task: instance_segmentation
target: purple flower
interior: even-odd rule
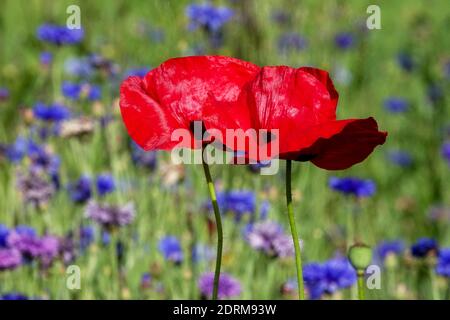
[[[376,252],[382,263],[386,258],[387,256],[392,255],[401,255],[404,249],[404,243],[400,240],[393,240],[391,241],[384,241],[378,244],[376,248]]]
[[[79,242],[80,248],[81,250],[85,250],[94,240],[95,232],[94,228],[91,226],[81,226],[79,230]]]
[[[442,155],[449,165],[450,167],[450,142],[443,143],[441,151]]]
[[[400,67],[405,71],[410,72],[414,69],[415,65],[415,63],[412,57],[409,53],[403,52],[402,52],[397,55],[397,62]]]
[[[208,3],[204,3],[202,4],[192,4],[187,6],[186,10],[186,14],[190,21],[190,29],[193,30],[199,27],[205,28],[208,31],[213,33],[219,31],[223,26],[226,23],[232,18],[234,14],[233,10],[226,7],[216,7]]]
[[[78,29],[70,29],[65,26],[56,25],[52,24],[42,24],[37,30],[37,38],[42,41],[58,45],[76,44],[82,41],[84,36],[84,31],[82,28]]]
[[[414,257],[419,258],[424,258],[430,255],[436,255],[439,251],[437,241],[431,238],[421,238],[415,242],[411,247],[411,252]]]
[[[344,50],[353,47],[355,44],[355,40],[353,34],[348,32],[343,32],[337,34],[334,39],[335,43],[335,45],[339,48]]]
[[[149,169],[153,170],[156,168],[157,160],[157,152],[155,151],[146,151],[143,149],[133,141],[131,143],[131,153],[133,162],[137,165],[138,165],[149,168]]]
[[[75,83],[64,81],[61,87],[62,92],[65,97],[73,100],[77,100],[85,96],[91,101],[99,100],[101,97],[101,90],[99,86],[94,85],[86,83]]]
[[[340,178],[336,177],[331,177],[329,180],[329,187],[334,190],[342,193],[346,195],[353,195],[357,197],[369,197],[373,195],[376,191],[376,187],[375,183],[371,180],[366,180],[353,177]]]
[[[9,91],[8,89],[4,87],[0,87],[0,102],[5,101],[9,98]]]
[[[59,239],[57,237],[49,235],[44,235],[40,240],[40,249],[39,256],[41,264],[44,267],[49,267],[58,255],[60,247]]]
[[[293,256],[294,254],[294,245],[291,237],[285,234],[282,227],[274,221],[263,221],[250,226],[244,234],[245,239],[253,249],[263,252],[269,256],[274,257],[279,257],[283,258]]]
[[[290,32],[282,34],[278,40],[278,48],[281,53],[287,53],[290,51],[299,51],[305,49],[307,45],[307,42],[305,38],[294,32]]]
[[[413,159],[410,153],[400,150],[390,150],[387,155],[389,160],[394,164],[401,167],[408,167],[412,165],[413,163]]]
[[[39,257],[41,253],[41,242],[38,236],[33,228],[26,226],[19,226],[10,232],[7,241],[8,247],[18,250],[22,255],[26,262],[28,262]]]
[[[85,212],[85,216],[90,219],[91,219],[99,224],[107,230],[127,225],[131,223],[134,219],[135,215],[135,211],[134,206],[131,202],[121,207],[117,206],[107,205],[102,205],[92,201],[88,203]]]
[[[159,242],[158,248],[161,253],[163,254],[165,259],[169,261],[171,261],[178,264],[182,262],[183,260],[183,254],[179,240],[174,236],[164,236]]]
[[[399,97],[390,97],[384,101],[384,106],[386,110],[392,113],[401,113],[406,112],[409,108],[409,102],[403,98]]]
[[[55,188],[53,184],[48,181],[37,171],[33,170],[25,174],[19,172],[17,180],[17,186],[20,192],[25,203],[35,205],[33,206],[40,207],[48,202],[53,196],[55,192]]]
[[[77,181],[68,185],[68,190],[71,200],[76,203],[84,203],[90,199],[92,195],[91,180],[88,176],[81,176]]]
[[[12,270],[16,268],[21,265],[22,259],[22,257],[19,251],[13,248],[14,249],[6,248],[0,248],[0,272],[3,271],[8,270]]]
[[[28,142],[25,138],[21,137],[18,137],[13,144],[9,145],[6,146],[6,149],[5,154],[9,161],[13,163],[17,163],[21,161],[24,158],[28,151],[28,146],[29,146]]]
[[[221,273],[219,278],[218,295],[218,299],[223,299],[235,297],[239,296],[241,292],[241,286],[238,280],[234,278],[226,273]],[[208,298],[212,297],[214,281],[214,273],[209,272],[202,275],[199,280],[198,285],[201,293],[203,297]]]
[[[356,272],[350,264],[347,258],[337,257],[322,263],[311,263],[304,266],[303,272],[305,284],[308,290],[311,299],[319,299],[325,294],[332,294],[339,290],[351,287],[356,281]]]
[[[96,181],[97,190],[100,196],[103,196],[114,191],[116,187],[115,186],[115,182],[113,177],[109,174],[102,174],[97,176]]]
[[[58,104],[46,105],[42,103],[36,103],[33,108],[33,115],[38,119],[49,122],[56,122],[64,120],[70,118],[70,112],[68,108],[62,105]]]
[[[445,277],[450,277],[450,248],[444,248],[439,251],[438,260],[436,268],[437,275],[438,274]]]
[[[45,66],[47,66],[51,64],[53,59],[53,54],[51,52],[45,51],[40,53],[40,63]]]

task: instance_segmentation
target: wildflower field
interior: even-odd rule
[[[202,164],[174,164],[170,150],[143,150],[131,127],[144,118],[133,115],[133,123],[127,122],[125,105],[135,92],[121,83],[139,80],[170,58],[211,55],[234,57],[261,66],[315,67],[329,72],[326,99],[336,101],[332,85],[339,94],[337,119],[361,118],[377,139],[361,157],[360,140],[350,141],[315,139],[337,154],[347,147],[352,163],[338,168],[303,153],[293,161],[280,159],[278,172],[269,176],[260,173],[270,162],[237,165],[217,164],[209,165],[223,225],[223,248],[218,299],[296,299],[298,295],[296,254],[286,200],[286,171],[292,167],[292,205],[300,250],[306,299],[358,299],[358,277],[365,288],[365,299],[450,299],[450,36],[450,9],[447,1],[378,1],[374,10],[367,10],[373,1],[261,0],[78,1],[2,0],[0,4],[0,299],[212,299],[218,229]],[[368,263],[358,270],[358,262],[348,260],[348,250],[371,247]],[[289,139],[303,138],[291,125]],[[65,24],[77,22],[77,12],[81,28],[69,29]],[[149,131],[160,126],[155,117],[149,124]],[[193,86],[176,94],[180,96],[199,89]],[[379,28],[368,28],[379,17]],[[303,97],[304,92],[299,89],[292,94]],[[226,77],[219,72],[215,79]]]

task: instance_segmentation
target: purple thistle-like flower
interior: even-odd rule
[[[92,201],[88,203],[85,212],[85,216],[90,219],[91,219],[99,224],[103,227],[108,230],[112,228],[124,226],[129,224],[133,222],[135,215],[135,211],[134,206],[131,202],[121,207],[109,205],[102,205]]]
[[[445,277],[450,277],[450,248],[444,248],[439,251],[438,260],[436,268],[437,275],[438,274]]]
[[[173,262],[178,264],[182,262],[183,260],[183,254],[180,242],[179,241],[175,236],[164,236],[159,242],[158,247],[159,251],[163,254],[165,259]]]
[[[329,187],[334,190],[342,193],[346,195],[353,195],[357,197],[369,197],[376,193],[376,187],[375,183],[371,180],[366,180],[354,177],[339,178],[337,177],[331,177],[329,180]]]
[[[238,280],[226,273],[221,273],[219,278],[218,295],[218,299],[225,299],[239,296],[241,292],[241,286]],[[214,273],[209,272],[202,275],[199,280],[198,285],[201,293],[203,297],[208,298],[212,298],[214,279]]]
[[[50,266],[57,256],[58,256],[60,248],[60,243],[58,238],[54,236],[48,235],[46,235],[41,238],[40,239],[40,248],[39,259],[42,266],[46,268]]]
[[[53,196],[55,192],[55,188],[53,184],[42,177],[42,174],[34,170],[32,170],[25,174],[18,172],[17,185],[20,191],[23,199],[25,203],[35,205],[36,207],[40,207],[48,202]]]
[[[22,255],[26,262],[28,262],[34,259],[38,258],[41,253],[41,242],[38,236],[33,228],[26,226],[19,226],[11,231],[7,239],[7,243],[8,247],[18,250]]]
[[[48,23],[40,26],[37,30],[37,37],[39,40],[57,45],[67,45],[80,43],[84,37],[84,31],[82,28],[76,29],[70,29],[66,26],[62,25],[48,24]]]
[[[21,265],[22,259],[21,252],[16,249],[12,248],[0,248],[0,271],[11,270],[12,270],[16,268]]]

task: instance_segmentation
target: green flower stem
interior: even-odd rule
[[[213,206],[216,224],[217,232],[217,239],[218,241],[217,246],[217,250],[215,271],[213,289],[212,299],[217,301],[218,293],[219,281],[221,265],[223,244],[223,234],[221,218],[219,207],[217,201],[215,189],[211,176],[208,164],[204,160],[202,151],[202,163],[207,184],[209,193],[211,200]]]
[[[298,292],[299,296],[299,300],[303,300],[305,299],[303,278],[302,269],[301,252],[300,248],[298,235],[295,222],[292,203],[291,180],[291,172],[292,164],[291,160],[286,160],[286,195],[288,214],[290,226],[292,237],[294,244],[295,253],[295,257],[297,272]]]
[[[357,273],[358,292],[358,299],[361,300],[365,300],[365,296],[364,279],[364,271],[358,270]]]

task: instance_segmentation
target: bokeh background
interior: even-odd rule
[[[450,72],[450,11],[447,1],[376,1],[381,10],[381,30],[366,29],[367,9],[371,1],[262,0],[184,1],[84,1],[4,0],[0,2],[0,295],[4,298],[61,299],[198,299],[209,295],[214,264],[216,235],[201,165],[175,166],[166,152],[145,153],[132,143],[122,123],[118,106],[120,82],[129,75],[142,75],[170,57],[221,53],[263,65],[315,66],[329,71],[339,93],[338,119],[375,116],[381,129],[390,132],[387,141],[364,162],[342,172],[327,172],[307,163],[295,163],[293,171],[294,207],[303,249],[308,296],[317,299],[349,299],[354,297],[355,272],[345,259],[347,248],[357,240],[374,247],[373,264],[380,267],[380,287],[366,293],[371,299],[449,299],[450,248],[450,151],[449,90]],[[258,167],[218,165],[211,167],[224,217],[224,298],[255,299],[290,299],[296,297],[295,264],[291,252],[284,194],[284,164],[275,176],[260,176]],[[65,9],[74,3],[81,8],[82,33],[55,30],[55,25],[64,26],[68,17]],[[69,265],[80,266],[81,290],[71,290],[67,287]],[[353,181],[335,179],[353,177]]]

